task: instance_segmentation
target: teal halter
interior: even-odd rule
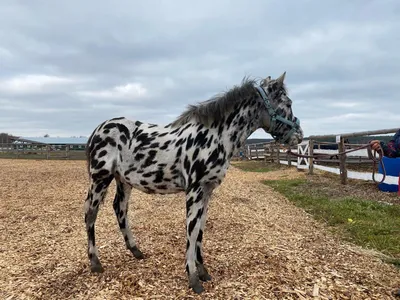
[[[267,109],[270,116],[270,125],[269,132],[273,137],[276,141],[283,143],[287,143],[292,135],[296,131],[300,128],[300,120],[296,118],[294,122],[290,120],[288,120],[277,114],[275,109],[272,106],[263,88],[259,86],[254,87],[257,89],[261,96]],[[290,126],[292,129],[283,136],[275,132],[277,124],[277,121],[284,123]]]

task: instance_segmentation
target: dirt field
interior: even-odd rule
[[[204,237],[205,261],[213,278],[211,282],[204,284],[205,293],[197,297],[188,289],[184,267],[185,235],[185,208],[183,194],[163,196],[146,195],[140,192],[133,192],[131,200],[130,221],[140,247],[147,259],[137,262],[125,248],[112,207],[115,184],[112,185],[96,224],[96,240],[105,272],[100,275],[90,275],[86,250],[86,237],[83,213],[83,204],[86,193],[87,178],[84,161],[0,160],[0,299],[186,299],[190,298],[213,299],[399,299],[392,296],[393,291],[400,288],[400,270],[391,265],[381,262],[374,254],[340,241],[304,212],[268,187],[257,181],[263,179],[289,178],[303,175],[294,169],[267,173],[246,173],[232,167],[222,186],[217,189],[211,202],[209,216]]]

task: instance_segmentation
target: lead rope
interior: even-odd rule
[[[372,150],[371,143],[369,143],[359,147],[347,150],[334,155],[342,155],[363,149],[367,149],[368,151],[369,157],[373,162],[373,167],[372,178],[375,183],[379,184],[381,183],[385,180],[386,176],[386,170],[383,161],[383,154],[382,149],[379,151],[373,150],[373,153]],[[295,153],[293,152],[289,149],[286,153],[297,157],[306,158],[313,158],[314,160],[318,160],[321,156],[324,157],[330,157],[333,155],[327,154],[319,154],[318,157],[314,156],[307,155]],[[375,178],[376,171],[375,170],[378,162],[381,165],[382,169],[382,174],[383,176],[381,181],[377,182]],[[376,157],[377,152],[378,153],[378,157]]]

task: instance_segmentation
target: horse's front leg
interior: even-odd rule
[[[202,246],[203,234],[206,222],[208,209],[208,198],[205,202],[204,207],[204,211],[201,218],[200,223],[200,228],[199,233],[197,237],[196,244],[196,262],[197,270],[199,275],[199,279],[203,281],[209,281],[212,279],[204,265],[203,256],[203,248]]]
[[[186,220],[187,238],[186,261],[186,270],[188,274],[189,285],[193,290],[197,294],[201,293],[204,289],[200,280],[207,280],[211,279],[206,270],[203,264],[202,249],[202,240],[208,205],[208,201],[211,195],[210,191],[199,185],[196,184],[189,188],[186,196]]]

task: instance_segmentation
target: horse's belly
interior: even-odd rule
[[[135,181],[129,183],[134,188],[146,193],[151,194],[171,194],[178,193],[184,191],[183,187],[181,187],[178,183],[171,181],[165,181],[158,183],[149,182],[144,179],[143,179]]]

